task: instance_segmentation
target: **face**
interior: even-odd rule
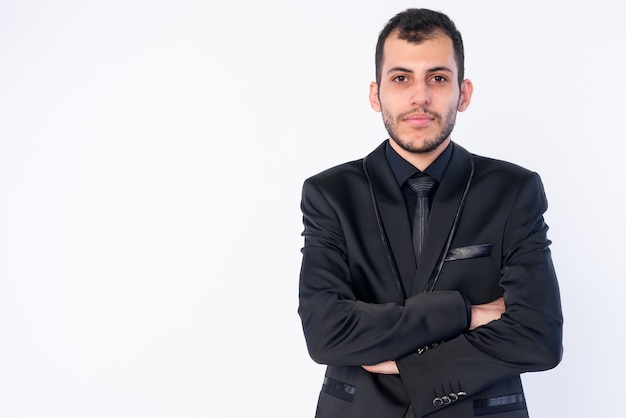
[[[382,113],[383,121],[392,141],[391,145],[403,156],[437,153],[443,151],[450,140],[450,135],[454,126],[457,111],[463,111],[468,107],[473,89],[471,82],[465,79],[459,87],[457,75],[458,71],[451,39],[444,35],[438,35],[420,44],[416,44],[405,41],[393,34],[385,41],[380,84],[374,83],[370,84],[370,102],[373,109]]]

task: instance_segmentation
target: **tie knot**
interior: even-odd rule
[[[422,176],[408,179],[407,183],[412,191],[419,197],[428,197],[430,193],[434,188],[436,184],[435,180],[428,176]]]

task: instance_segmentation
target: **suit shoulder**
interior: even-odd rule
[[[493,176],[495,175],[508,178],[512,180],[515,179],[522,180],[530,176],[538,176],[537,173],[517,164],[511,162],[483,156],[475,154],[472,154],[475,162],[477,172]]]
[[[324,170],[316,174],[311,176],[305,180],[305,183],[314,183],[321,187],[331,187],[331,186],[353,181],[358,178],[365,178],[363,167],[363,159],[358,159],[352,161],[346,162]]]

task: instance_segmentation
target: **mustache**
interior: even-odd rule
[[[424,107],[420,108],[415,108],[410,110],[406,112],[401,113],[398,117],[399,120],[406,118],[413,114],[417,113],[426,114],[430,116],[434,119],[438,121],[441,121],[441,115]]]

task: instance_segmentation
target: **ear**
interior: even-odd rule
[[[467,79],[462,81],[460,94],[460,98],[458,106],[458,111],[461,112],[465,111],[469,106],[473,92],[473,83]]]
[[[370,85],[369,99],[370,103],[371,106],[374,111],[379,112],[381,111],[381,108],[379,99],[379,95],[378,84],[375,82],[371,82]]]

